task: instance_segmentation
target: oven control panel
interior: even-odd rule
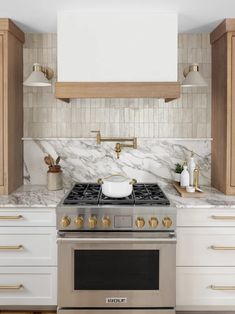
[[[74,210],[78,213],[72,213],[68,212],[57,215],[57,230],[84,230],[88,231],[105,230],[126,230],[145,231],[149,230],[156,231],[170,231],[175,229],[176,212],[171,212],[161,211],[158,213],[147,213],[146,210],[143,214],[140,210],[138,213],[130,213],[126,212],[118,214],[111,213],[107,211],[101,213],[94,210],[87,214],[87,210]]]

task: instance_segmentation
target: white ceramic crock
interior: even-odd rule
[[[132,193],[133,189],[133,184],[137,183],[136,179],[131,179],[123,175],[119,174],[115,174],[109,176],[105,178],[99,179],[98,181],[102,186],[102,192],[105,196],[113,198],[121,198],[129,196]]]

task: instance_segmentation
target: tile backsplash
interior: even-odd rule
[[[182,80],[183,69],[190,63],[199,62],[201,72],[208,83],[208,88],[184,88],[180,99],[167,103],[163,100],[155,99],[93,99],[73,100],[68,104],[54,98],[54,83],[52,87],[40,88],[24,87],[24,137],[75,137],[82,138],[91,137],[90,130],[101,130],[103,136],[133,136],[149,138],[206,138],[211,136],[211,52],[209,40],[209,34],[180,34],[178,44],[178,62],[179,80]],[[29,74],[35,61],[52,68],[55,72],[53,84],[56,80],[56,34],[26,34],[26,41],[24,47],[24,80]]]

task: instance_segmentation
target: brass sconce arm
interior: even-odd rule
[[[130,148],[137,149],[137,138],[135,137],[131,138],[119,137],[102,137],[100,131],[90,131],[93,133],[97,133],[96,138],[97,144],[101,144],[101,142],[116,142],[115,149],[116,154],[117,152],[117,158],[119,158],[121,152],[124,147],[128,147]],[[131,144],[124,143],[122,144],[119,142],[131,142]]]

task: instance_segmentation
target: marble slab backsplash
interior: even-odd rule
[[[200,168],[200,184],[205,185],[210,185],[211,181],[211,139],[138,139],[138,149],[124,148],[120,155],[120,159],[117,159],[114,150],[115,143],[101,143],[101,145],[97,145],[95,139],[82,138],[74,139],[56,139],[46,138],[44,139],[24,139],[24,176],[25,184],[46,184],[46,179],[47,167],[44,163],[43,157],[47,154],[51,154],[54,158],[61,155],[61,164],[63,171],[63,176],[64,186],[69,187],[72,183],[77,181],[84,182],[94,182],[99,178],[115,173],[122,173],[133,178],[136,178],[138,182],[165,182],[173,179],[174,175],[173,171],[175,163],[179,162],[181,163],[189,158],[192,150],[195,154],[195,159]]]

